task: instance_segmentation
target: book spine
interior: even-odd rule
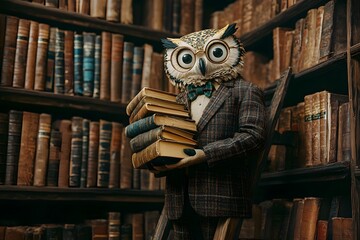
[[[190,33],[194,31],[194,1],[192,0],[181,0],[181,10],[180,29],[180,34],[182,34],[182,35]]]
[[[87,185],[85,185],[89,188],[92,187],[96,187],[97,183],[97,173],[98,159],[99,139],[99,122],[90,122],[89,141],[89,150],[87,176],[87,182],[86,180]]]
[[[154,159],[158,156],[158,149],[157,142],[155,142],[139,152],[133,154],[132,157],[132,163],[134,168],[140,168],[148,162],[149,162]]]
[[[304,58],[304,66],[303,64],[304,69],[306,69],[314,65],[316,63],[314,62],[315,58],[314,57],[316,49],[315,48],[315,43],[317,39],[315,39],[316,35],[316,31],[317,13],[317,9],[310,9],[306,18],[307,24],[308,33],[307,36],[308,40],[306,44],[306,48],[304,49],[305,53]]]
[[[80,183],[80,187],[85,188],[87,184],[87,172],[88,166],[89,146],[89,131],[90,121],[87,119],[83,119],[82,126],[82,159],[81,164]]]
[[[45,6],[50,7],[58,8],[59,2],[59,0],[45,0]]]
[[[132,189],[140,189],[140,169],[132,169],[132,173],[133,171],[132,176],[133,176],[132,183]]]
[[[100,96],[100,91],[101,73],[101,42],[102,42],[100,34],[95,37],[95,44],[94,63],[94,82],[93,97],[95,98],[99,98]]]
[[[327,238],[327,233],[328,221],[324,220],[319,220],[317,223],[317,232],[316,239],[319,240],[326,240]]]
[[[83,95],[85,96],[92,97],[93,93],[94,77],[94,63],[95,41],[95,34],[91,33],[84,33],[83,36]]]
[[[341,134],[341,141],[339,141],[339,145],[341,145],[341,152],[340,150],[341,161],[348,161],[350,162],[352,158],[351,155],[351,137],[350,118],[350,114],[349,103],[345,103],[340,106],[339,111],[339,119],[343,119],[339,122],[339,128],[341,128],[342,129]],[[340,122],[342,123],[340,126]]]
[[[121,0],[121,7],[120,22],[124,24],[132,24],[133,22],[133,10],[132,6],[133,4],[133,0]]]
[[[180,22],[181,14],[181,0],[174,0],[173,2],[173,6],[172,23],[172,32],[175,33],[180,33]]]
[[[60,158],[59,171],[58,186],[61,187],[68,187],[69,185],[69,168],[71,153],[71,137],[72,139],[71,121],[69,120],[61,120],[60,127],[59,129],[61,133],[61,151]]]
[[[321,34],[323,22],[324,14],[324,6],[320,6],[317,10],[316,26],[316,30],[314,51],[314,55],[312,65],[319,63],[320,57],[320,50]]]
[[[311,125],[312,131],[312,157],[313,165],[318,165],[323,164],[322,160],[320,158],[320,98],[319,93],[316,93],[311,96],[312,102],[312,127]]]
[[[45,90],[51,92],[53,91],[54,81],[54,77],[55,57],[55,52],[56,38],[56,34],[57,28],[55,28],[51,27],[50,30],[49,42],[47,56],[46,76],[46,79]]]
[[[111,137],[110,154],[110,162],[109,183],[109,188],[119,188],[119,184],[120,182],[119,178],[120,168],[120,158],[121,142],[122,126],[120,123],[112,122],[112,133]]]
[[[115,22],[119,22],[120,18],[120,11],[121,1],[119,0],[107,0],[106,13],[106,20],[109,21]]]
[[[324,16],[321,35],[320,50],[320,61],[322,61],[327,60],[331,53],[331,40],[333,29],[334,8],[334,2],[335,1],[331,0],[325,4],[324,9]]]
[[[162,30],[166,32],[172,32],[172,24],[173,6],[173,0],[168,0],[164,1],[164,15],[162,25]]]
[[[130,42],[124,42],[123,60],[122,71],[122,85],[121,90],[122,88],[121,97],[121,102],[125,104],[127,104],[131,99],[132,76],[133,68],[134,45],[134,44]]]
[[[144,51],[143,47],[135,47],[134,50],[133,66],[132,69],[133,70],[132,75],[131,95],[130,97],[132,100],[141,89],[141,84],[143,65],[144,55]]]
[[[156,128],[157,126],[155,123],[155,119],[154,115],[139,120],[129,125],[125,128],[125,133],[128,138],[133,138],[138,135],[152,129]]]
[[[100,124],[99,145],[98,165],[97,186],[100,187],[108,187],[109,185],[110,160],[110,149],[112,130],[112,123],[104,120],[100,120]]]
[[[51,126],[51,115],[47,114],[40,114],[39,119],[39,128],[37,140],[36,158],[35,162],[34,179],[34,186],[45,186],[46,175],[48,163],[49,151],[49,146]]]
[[[156,89],[162,90],[163,80],[163,75],[164,69],[163,71],[164,66],[163,59],[163,55],[159,53],[153,52],[152,57],[151,71],[150,78],[151,79],[150,83],[150,87]]]
[[[49,41],[49,32],[50,28],[49,25],[45,24],[39,24],[39,34],[37,46],[36,61],[35,73],[35,77],[34,90],[42,91],[45,90],[45,84],[47,57],[47,52]]]
[[[332,236],[332,240],[340,240],[344,239],[342,237],[342,219],[344,218],[340,217],[333,217],[332,219],[333,227]]]
[[[68,4],[68,9],[66,9],[70,12],[76,12],[76,0],[67,0]]]
[[[19,88],[23,88],[25,84],[25,65],[27,57],[28,42],[29,38],[30,24],[30,20],[20,19],[17,34],[17,38],[15,54],[14,69],[13,82],[12,86],[15,87]]]
[[[72,129],[71,148],[70,170],[69,177],[69,186],[72,187],[79,187],[80,185],[81,164],[82,158],[82,135],[83,137],[82,129],[82,125],[83,119],[80,117],[73,117],[72,120],[71,131]]]
[[[320,123],[319,121],[320,141],[320,153],[319,158],[320,156],[320,161],[324,164],[328,163],[329,159],[327,157],[327,150],[328,152],[327,145],[327,125],[328,113],[327,109],[328,103],[327,105],[328,93],[325,91],[323,91],[319,93],[320,106],[319,119]]]
[[[132,185],[132,172],[131,155],[131,151],[130,147],[129,138],[128,139],[123,131],[122,135],[121,146],[120,171],[120,189],[131,189]]]
[[[163,28],[163,19],[164,13],[163,15],[164,9],[164,1],[162,0],[155,0],[153,1],[152,12],[153,10],[152,22],[151,27],[156,30],[160,30],[160,32]]]
[[[59,1],[59,5],[58,8],[63,10],[67,11],[68,6],[66,5],[68,5],[67,0],[57,0]]]
[[[130,140],[130,145],[133,152],[138,152],[153,143],[160,138],[161,132],[162,132],[162,128],[157,128],[153,129],[138,135]]]
[[[19,20],[18,18],[10,16],[6,16],[6,25],[4,45],[3,56],[2,61],[1,82],[1,86],[12,86],[13,77],[16,47],[16,43]]]
[[[77,13],[78,11],[79,13],[89,15],[90,11],[90,1],[92,0],[79,0],[79,5]]]
[[[7,153],[8,133],[9,121],[9,115],[6,113],[0,113],[0,185],[3,185],[5,182],[6,165]]]
[[[110,93],[110,100],[114,102],[120,102],[121,100],[121,95],[122,91],[121,87],[123,82],[118,80],[121,79],[122,75],[123,55],[123,44],[124,46],[123,36],[119,34],[112,34],[111,61],[111,75],[110,84],[111,88]]]
[[[14,110],[10,110],[9,115],[8,137],[7,148],[6,168],[5,177],[5,185],[16,185],[18,167],[19,155],[21,140],[22,118],[22,112]]]
[[[140,171],[140,189],[143,190],[150,190],[149,186],[150,182],[150,171],[147,169],[140,169],[141,173]]]
[[[292,67],[294,72],[296,73],[299,71],[298,66],[299,59],[301,50],[302,36],[302,32],[304,20],[303,18],[302,18],[298,20],[295,25],[295,29],[293,42],[292,59]]]
[[[22,128],[21,137],[21,141],[19,159],[17,181],[17,185],[30,186],[33,184],[34,172],[34,167],[36,151],[36,146],[38,130],[39,120],[39,114],[35,113],[27,112],[23,112]]]
[[[60,132],[56,130],[52,130],[51,133],[50,141],[49,154],[49,160],[47,172],[47,186],[58,186],[59,167],[60,161],[61,140],[61,134]]]
[[[73,31],[65,30],[64,53],[64,93],[68,95],[72,95],[73,93],[74,70],[74,33]]]
[[[150,86],[150,81],[152,58],[153,48],[151,45],[147,44],[145,44],[144,47],[144,56],[143,67],[141,84],[141,88],[148,87]]]
[[[57,29],[56,30],[55,53],[55,65],[54,88],[54,92],[60,94],[64,94],[65,90],[65,78],[64,73],[65,75],[64,68],[64,57],[65,59],[64,53],[65,49],[64,48],[65,34],[63,30]]]
[[[343,218],[342,221],[342,239],[344,239],[349,240],[354,239],[353,234],[353,218]]]
[[[81,34],[75,34],[74,39],[74,94],[77,95],[83,95],[83,35]]]
[[[320,204],[320,199],[318,198],[305,198],[304,201],[304,206],[302,219],[301,228],[301,232],[300,239],[314,239],[316,235],[315,236],[316,230],[316,226]]]
[[[106,8],[107,0],[90,0],[90,16],[93,17],[103,19],[105,19],[106,12]]]
[[[30,25],[29,40],[27,56],[26,64],[25,77],[25,89],[33,90],[34,89],[35,75],[35,71],[36,65],[35,67],[36,61],[36,56],[38,39],[39,31],[39,23],[34,21],[31,21]]]
[[[112,39],[112,34],[108,32],[102,32],[101,38],[102,42],[101,55],[101,60],[100,81],[100,99],[103,100],[110,100],[110,83],[111,69]]]
[[[203,0],[195,0],[195,11],[194,18],[195,16],[194,23],[194,31],[199,31],[203,29]]]
[[[108,215],[108,234],[109,240],[116,240],[120,239],[120,229],[121,223],[120,219],[121,215],[120,212],[109,212]]]
[[[305,158],[306,166],[311,166],[313,165],[312,158],[312,108],[311,95],[308,95],[304,97],[305,105],[305,116],[304,121],[305,121],[304,125],[305,131],[305,140],[306,138],[305,147]]]

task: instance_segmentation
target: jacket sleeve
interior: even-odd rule
[[[238,131],[234,133],[234,137],[213,142],[208,144],[203,148],[206,155],[206,160],[209,167],[212,167],[225,160],[235,157],[239,157],[239,159],[246,158],[247,155],[263,147],[265,139],[265,125],[266,117],[263,93],[262,91],[253,85],[250,85],[244,97],[239,100],[240,107],[238,109]]]

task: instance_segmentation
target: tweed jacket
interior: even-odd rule
[[[226,217],[251,217],[251,198],[250,194],[251,178],[248,163],[249,157],[263,146],[265,131],[265,110],[263,92],[254,85],[241,79],[237,79],[227,82],[223,82],[213,94],[197,125],[197,139],[199,147],[205,151],[206,161],[200,164],[191,166],[186,169],[177,170],[168,175],[166,180],[165,207],[169,219],[178,219],[182,214],[185,194],[188,194],[191,205],[198,214],[203,216]],[[177,98],[178,102],[184,103],[190,110],[190,104],[187,98],[186,92],[181,92]]]

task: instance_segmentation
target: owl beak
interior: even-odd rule
[[[199,60],[199,68],[203,76],[205,76],[206,72],[206,67],[205,62],[201,57]]]

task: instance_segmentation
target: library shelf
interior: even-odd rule
[[[97,119],[100,115],[102,119],[110,119],[126,123],[129,121],[125,111],[126,105],[118,103],[96,99],[95,98],[80,96],[73,96],[61,94],[55,94],[51,92],[38,91],[7,87],[0,87],[0,100],[2,103],[3,107],[11,108],[15,106],[19,107],[23,110],[38,112],[45,112],[49,111],[53,113],[58,113],[65,114],[71,112],[77,112],[86,117],[92,119]]]

